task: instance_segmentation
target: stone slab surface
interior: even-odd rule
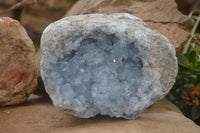
[[[1,133],[13,133],[14,130],[17,133],[109,133],[113,132],[118,133],[176,133],[200,133],[200,127],[196,125],[190,120],[181,114],[179,110],[172,104],[168,100],[164,99],[157,102],[153,105],[141,116],[137,119],[133,120],[115,119],[114,118],[98,116],[94,118],[87,119],[83,119],[75,117],[71,115],[63,113],[63,112],[56,109],[48,98],[32,95],[24,104],[16,106],[12,106],[0,108],[0,125]]]

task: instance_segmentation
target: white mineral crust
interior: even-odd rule
[[[61,109],[83,118],[87,118],[92,117],[98,114],[104,115],[108,115],[112,117],[122,117],[128,119],[135,119],[140,115],[151,105],[156,101],[164,97],[169,92],[175,81],[177,73],[177,60],[175,54],[175,49],[168,39],[156,31],[152,30],[139,18],[126,13],[120,13],[111,15],[95,14],[73,16],[62,19],[51,24],[47,27],[43,33],[41,41],[42,54],[41,67],[41,75],[45,85],[45,87],[55,106]]]

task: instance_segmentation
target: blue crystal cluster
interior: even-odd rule
[[[107,22],[98,24],[95,20],[90,23],[79,24],[79,20],[74,21],[74,17],[65,20],[61,20],[51,25],[53,28],[47,28],[43,35],[42,44],[43,55],[41,63],[41,72],[45,85],[47,91],[52,99],[55,106],[61,109],[80,117],[87,118],[92,117],[98,114],[104,115],[108,115],[112,117],[122,117],[128,119],[132,119],[137,117],[144,112],[147,107],[157,100],[163,97],[168,92],[174,81],[175,76],[165,77],[167,80],[172,77],[171,81],[166,81],[170,84],[166,86],[161,73],[165,68],[161,68],[162,70],[155,63],[151,63],[152,57],[148,55],[152,49],[149,47],[147,38],[151,35],[147,29],[146,33],[143,25],[142,29],[133,30],[133,32],[126,33],[129,27],[123,31],[118,31],[119,27],[123,27],[123,22],[130,21],[123,18],[142,21],[138,18],[128,16],[128,14],[121,14],[122,20],[114,27]],[[73,29],[69,32],[65,33],[58,31],[59,27]],[[175,58],[171,61],[174,66],[177,66]],[[168,49],[171,47],[167,45],[164,49]],[[103,17],[96,15],[97,19]],[[176,56],[172,51],[171,55]],[[176,75],[176,71],[169,71],[175,73]],[[58,22],[66,22],[63,24]],[[93,20],[94,16],[90,18]],[[166,63],[163,59],[164,65]],[[163,50],[158,48],[158,50]],[[163,63],[158,63],[162,65]]]

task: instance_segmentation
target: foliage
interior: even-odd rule
[[[191,31],[191,36],[188,40],[182,52],[182,53],[177,55],[179,70],[176,80],[175,84],[168,95],[167,94],[168,99],[178,106],[185,116],[186,116],[191,119],[199,125],[200,125],[200,34],[195,34],[197,28],[200,22],[200,10],[193,10],[189,15],[189,17],[195,20],[197,20],[196,21]]]
[[[189,117],[191,119],[195,122],[200,125],[200,45],[200,41],[199,43],[200,38],[200,34],[195,34],[192,39],[191,42],[191,47],[189,52],[185,54],[181,54],[177,55],[179,70],[175,85],[174,85],[172,89],[168,95],[169,100],[170,100],[178,106],[185,116]]]
[[[196,10],[191,11],[189,15],[189,18],[196,20],[196,21],[191,31],[191,35],[186,44],[184,47],[183,52],[181,53],[186,54],[188,52],[189,48],[190,47],[194,46],[192,42],[191,44],[191,42],[194,36],[196,30],[200,22],[200,9],[196,9]],[[199,16],[196,15],[197,13],[198,15]]]

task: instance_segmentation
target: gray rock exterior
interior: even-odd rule
[[[41,41],[42,54],[41,67],[41,75],[47,91],[56,107],[71,113],[79,117],[86,118],[92,117],[98,114],[104,115],[108,115],[112,117],[122,117],[128,119],[135,119],[140,115],[151,105],[156,101],[164,97],[173,85],[175,81],[177,73],[177,61],[173,45],[168,40],[168,39],[156,31],[151,30],[140,18],[124,13],[119,13],[111,15],[95,14],[73,16],[62,19],[51,24],[47,27],[43,33]]]

